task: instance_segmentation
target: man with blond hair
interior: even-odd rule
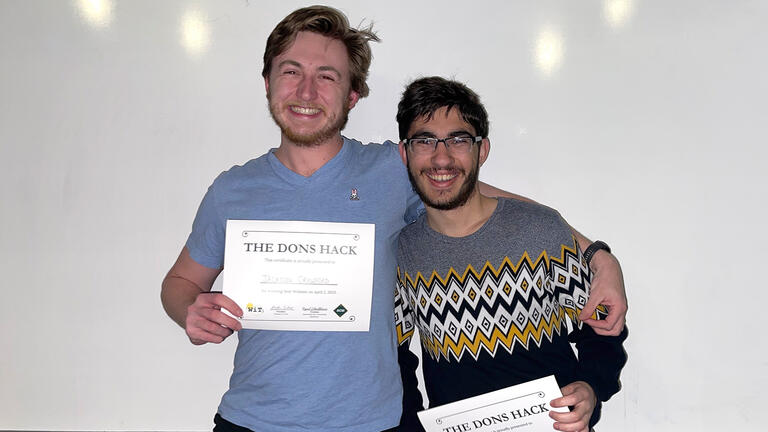
[[[192,344],[219,343],[235,331],[240,331],[229,390],[223,395],[215,420],[217,431],[380,431],[397,427],[401,412],[402,389],[397,362],[397,346],[392,319],[394,276],[394,242],[399,231],[418,214],[420,203],[408,181],[394,143],[364,145],[341,135],[350,111],[368,92],[366,81],[371,59],[370,41],[379,40],[370,29],[353,29],[340,11],[321,5],[296,10],[277,25],[266,42],[263,73],[270,112],[281,131],[280,145],[260,157],[222,173],[209,188],[202,201],[185,246],[163,282],[161,296],[166,312],[185,330]],[[223,269],[225,229],[227,219],[350,222],[375,224],[375,264],[369,332],[298,332],[243,330],[239,322],[221,311],[242,317],[242,309],[224,294],[209,292],[215,279]],[[609,255],[604,253],[606,297],[615,307],[616,325],[621,325],[626,307],[618,263]]]

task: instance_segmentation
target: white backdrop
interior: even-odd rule
[[[417,76],[439,74],[465,81],[482,96],[491,117],[492,155],[480,174],[485,181],[553,206],[586,235],[608,241],[623,264],[630,300],[628,354],[621,392],[606,405],[600,431],[758,430],[768,374],[765,339],[758,334],[768,293],[761,267],[766,263],[766,132],[768,5],[763,1],[642,0],[525,1],[336,1],[331,3],[346,12],[353,23],[372,19],[384,42],[375,45],[369,96],[354,109],[345,134],[367,142],[396,137],[395,108],[404,84]],[[265,37],[283,16],[306,3],[297,1],[52,1],[0,0],[0,326],[0,430],[206,430],[231,372],[234,337],[220,346],[193,347],[160,307],[159,283],[180,251],[205,188],[220,171],[254,157],[279,144],[279,132],[268,117],[261,73]]]

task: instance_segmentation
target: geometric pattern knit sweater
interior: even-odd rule
[[[621,343],[626,337],[626,329],[617,337],[600,336],[577,319],[589,296],[590,271],[569,228],[556,211],[538,204],[500,198],[494,212],[482,227],[468,236],[459,238],[445,236],[430,228],[424,215],[401,231],[398,243],[398,262],[395,307],[395,317],[404,389],[403,430],[420,430],[415,412],[422,409],[421,398],[416,387],[415,370],[418,360],[407,348],[417,328],[421,346],[425,386],[431,407],[441,405],[553,374],[561,387],[575,381],[586,381],[592,388],[599,400],[589,424],[594,425],[600,417],[600,401],[605,401],[619,390],[619,373],[627,359]],[[605,308],[597,311],[598,319],[604,316]],[[574,352],[571,343],[575,344],[579,355]]]

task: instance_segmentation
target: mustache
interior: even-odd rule
[[[433,167],[423,168],[419,173],[426,174],[433,174],[449,172],[453,173],[453,172],[461,174],[466,174],[465,169],[451,165],[443,167]]]

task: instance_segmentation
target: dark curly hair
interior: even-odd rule
[[[410,83],[406,88],[398,105],[397,119],[399,130],[399,136],[401,140],[407,138],[408,131],[414,120],[423,117],[429,121],[438,109],[445,107],[449,110],[457,108],[462,119],[473,127],[479,136],[487,137],[489,129],[488,115],[478,95],[462,83],[440,77],[434,76],[417,79]]]

